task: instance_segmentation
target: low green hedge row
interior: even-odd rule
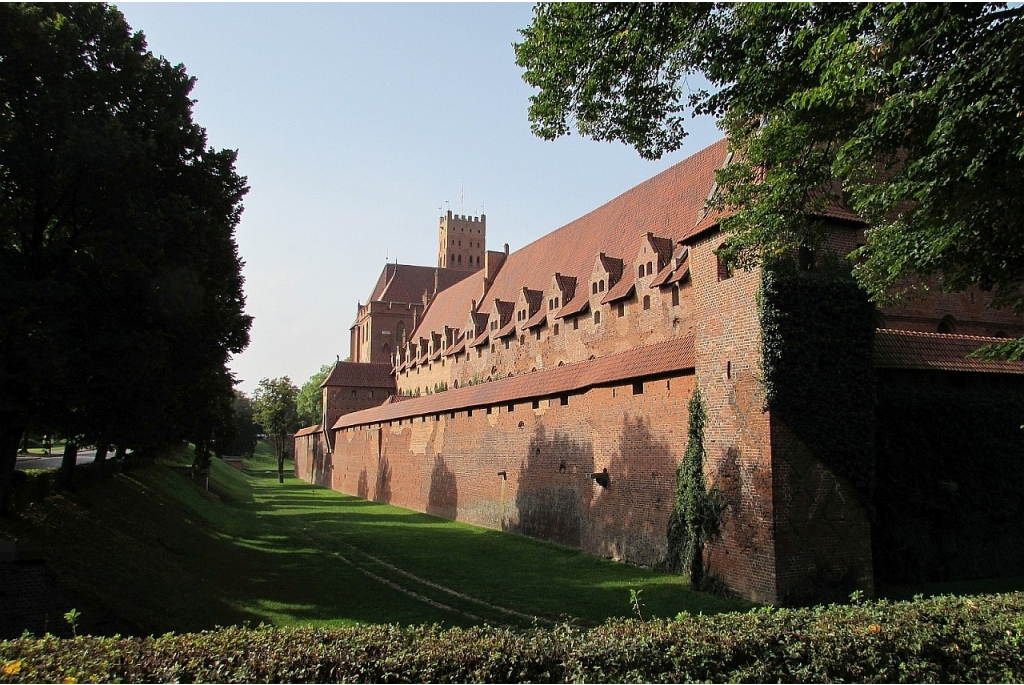
[[[1024,677],[1024,593],[967,598],[943,597],[907,602],[874,602],[803,609],[757,609],[748,613],[692,616],[646,622],[621,619],[587,631],[568,625],[517,631],[486,627],[454,629],[373,625],[343,629],[228,628],[210,632],[143,638],[24,638],[0,643],[0,682],[528,682],[634,682],[717,681],[760,682],[1020,682]]]

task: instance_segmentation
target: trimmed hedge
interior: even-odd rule
[[[648,622],[617,620],[588,631],[568,625],[519,631],[485,627],[446,630],[436,627],[365,626],[346,629],[229,628],[211,632],[143,638],[25,638],[0,643],[0,682],[282,682],[646,682],[713,681],[764,682],[1018,682],[1024,679],[1024,593],[967,598],[943,597],[899,603],[880,602],[801,609],[758,609],[748,613],[700,616]]]

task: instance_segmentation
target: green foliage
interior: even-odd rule
[[[705,589],[705,562],[703,554],[704,545],[718,537],[721,514],[724,508],[724,501],[721,492],[716,489],[708,491],[703,466],[705,456],[704,433],[707,417],[700,391],[696,388],[689,402],[689,420],[686,451],[682,462],[677,469],[675,505],[670,517],[668,527],[668,550],[666,565],[669,570],[676,572],[685,571],[689,577],[692,589],[697,590]]]
[[[296,405],[298,390],[288,376],[272,379],[265,378],[261,380],[253,396],[253,417],[257,424],[261,426],[266,433],[276,435],[284,435],[294,431],[299,427],[299,419]]]
[[[597,140],[621,140],[649,159],[681,147],[687,110],[719,117],[735,157],[719,174],[714,204],[727,212],[721,227],[734,235],[727,254],[742,264],[777,258],[798,247],[819,248],[829,226],[813,218],[829,205],[843,202],[870,224],[865,247],[857,251],[856,277],[878,304],[937,285],[951,292],[977,285],[994,293],[994,305],[1024,312],[1024,130],[1024,90],[1019,87],[1024,64],[1024,8],[1002,4],[848,3],[579,4],[541,3],[515,50],[526,81],[540,90],[531,97],[530,117],[535,133],[548,139],[567,134],[572,127]],[[1014,359],[1024,355],[1024,338],[992,351]],[[701,72],[711,84],[707,90],[692,90],[685,79]]]
[[[872,555],[878,583],[915,583],[1016,575],[1024,568],[1024,512],[1019,504],[1024,486],[1024,433],[1019,426],[1024,410],[1024,396],[1017,378],[982,373],[972,378],[947,372],[883,371],[878,381],[876,516],[872,526]]]
[[[296,403],[299,422],[302,426],[320,425],[323,416],[322,393],[321,385],[333,369],[334,364],[325,364],[320,367],[319,371],[311,376],[303,385],[298,394]]]
[[[900,603],[872,602],[793,610],[760,609],[745,613],[649,621],[617,620],[589,630],[567,625],[516,631],[492,627],[442,629],[437,626],[405,627],[386,625],[332,629],[306,628],[228,628],[210,632],[139,638],[22,638],[0,643],[0,682],[59,682],[69,677],[81,682],[774,682],[1019,682],[1023,677],[1024,595],[1008,594],[972,598],[944,597]]]
[[[235,151],[209,149],[204,129],[192,120],[192,79],[185,70],[149,53],[143,33],[133,33],[118,9],[99,3],[38,5],[15,3],[0,5],[0,219],[0,507],[6,501],[14,457],[10,445],[26,427],[91,442],[141,447],[188,438],[205,442],[228,414],[233,380],[226,368],[227,356],[246,348],[251,319],[244,314],[241,265],[233,235],[248,186],[235,170]]]
[[[763,377],[767,406],[828,468],[853,486],[863,504],[870,505],[875,465],[874,438],[874,370],[872,362],[874,309],[842,261],[825,259],[816,269],[800,269],[793,260],[776,260],[764,267],[757,309],[762,333]]]
[[[63,616],[70,626],[72,631],[73,636],[77,637],[77,633],[78,621],[81,616],[81,612],[73,607],[70,611],[65,612]]]

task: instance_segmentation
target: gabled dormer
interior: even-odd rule
[[[526,287],[522,287],[515,303],[515,319],[517,327],[523,328],[526,322],[536,315],[541,308],[544,297],[544,292],[539,290],[532,290]]]
[[[633,272],[637,279],[653,279],[655,274],[659,274],[671,262],[673,244],[671,239],[654,236],[650,231],[641,236],[639,247],[633,263]]]
[[[494,298],[488,325],[488,329],[492,337],[502,337],[515,329],[515,321],[514,316],[516,304],[513,302],[504,301]]]
[[[600,253],[595,260],[590,281],[591,297],[603,298],[605,293],[613,287],[621,279],[624,265],[621,259],[608,256],[604,253]]]

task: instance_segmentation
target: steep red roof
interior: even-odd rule
[[[395,380],[391,373],[393,368],[391,363],[364,363],[344,362],[338,361],[320,387],[341,386],[349,386],[383,388],[395,388]]]
[[[694,339],[691,335],[583,362],[511,377],[425,396],[407,399],[399,404],[386,404],[341,416],[333,427],[337,429],[404,418],[507,403],[583,390],[598,385],[694,368]]]
[[[294,437],[298,438],[304,436],[317,433],[321,431],[321,425],[315,425],[313,426],[305,427],[300,429],[294,433]]]
[[[424,314],[419,329],[441,331],[445,325],[461,329],[465,327],[472,301],[485,302],[488,310],[495,299],[515,302],[523,287],[547,291],[555,272],[588,284],[596,256],[601,253],[618,257],[635,255],[642,237],[648,232],[675,242],[687,235],[697,221],[714,182],[715,170],[726,160],[726,142],[721,140],[653,177],[582,217],[550,233],[509,255],[484,297],[483,292],[483,274],[479,272],[448,289],[438,296]],[[586,293],[579,293],[573,300],[586,300]],[[574,309],[582,309],[582,302],[570,302]]]
[[[1024,362],[984,361],[967,357],[985,343],[1005,342],[1005,339],[953,334],[928,333],[888,329],[878,329],[875,334],[874,347],[874,364],[876,368],[911,369],[927,369],[990,373],[1024,374]]]

